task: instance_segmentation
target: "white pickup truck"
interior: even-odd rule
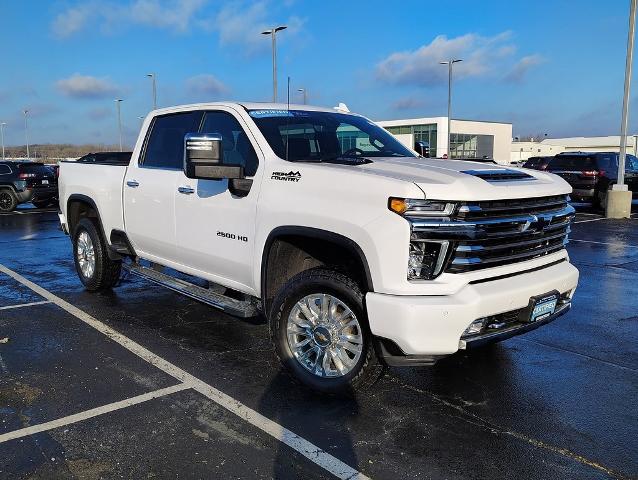
[[[579,272],[571,265],[565,248],[574,211],[568,203],[571,187],[557,176],[537,171],[419,157],[371,120],[343,111],[297,105],[239,103],[207,103],[155,110],[146,117],[129,163],[61,163],[60,184],[61,227],[71,236],[77,273],[88,291],[116,287],[122,268],[240,317],[262,314],[267,318],[275,350],[284,365],[304,384],[322,392],[342,392],[370,385],[387,365],[429,365],[441,357],[532,330],[569,311]]]

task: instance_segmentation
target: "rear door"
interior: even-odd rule
[[[175,186],[182,173],[185,134],[198,131],[204,113],[200,111],[189,111],[158,116],[152,122],[138,161],[132,162],[126,173],[124,181],[124,216],[127,235],[138,255],[159,263],[165,260],[175,263],[176,257],[175,212]]]
[[[254,179],[248,194],[233,192],[228,179],[213,180],[189,179],[181,171],[177,174],[175,209],[179,263],[190,268],[188,272],[251,294],[254,290],[253,279],[253,255],[257,199],[260,186],[258,170],[258,157],[261,153],[241,117],[235,115],[231,108],[206,112],[200,132],[220,134],[222,138],[222,150],[226,163],[244,166],[246,178]]]

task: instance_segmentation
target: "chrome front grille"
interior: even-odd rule
[[[574,215],[574,209],[568,203],[568,195],[510,200],[467,202],[458,203],[454,216],[440,219],[412,219],[412,240],[446,240],[451,242],[443,270],[449,273],[459,273],[525,261],[560,251],[567,244],[571,221]]]

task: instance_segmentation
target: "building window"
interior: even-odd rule
[[[409,134],[413,135],[412,143],[415,143],[419,141],[424,141],[428,143],[430,147],[430,154],[433,158],[437,156],[437,124],[425,124],[423,125],[402,126],[394,127],[385,127],[388,132],[394,135],[404,135]]]
[[[494,136],[490,135],[460,134],[452,133],[450,143],[450,154],[451,158],[493,158]]]

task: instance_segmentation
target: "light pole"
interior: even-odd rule
[[[264,31],[260,34],[266,35],[270,35],[272,40],[272,63],[273,85],[273,103],[277,103],[277,78],[276,55],[276,33],[287,28],[287,25],[281,25]]]
[[[2,159],[5,160],[5,154],[4,135],[4,127],[8,124],[5,122],[1,122],[0,125],[0,137],[2,145]]]
[[[151,78],[152,82],[152,86],[153,104],[153,110],[157,109],[157,100],[156,79],[156,74],[154,73],[150,73],[146,75],[147,77]]]
[[[28,115],[29,111],[30,110],[26,109],[22,112],[24,113],[25,125],[25,137],[26,149],[27,159],[30,159],[29,147],[28,132]]]
[[[119,142],[120,152],[124,151],[123,150],[122,135],[121,113],[121,105],[122,99],[116,99],[115,102],[116,102],[117,110],[118,126],[119,138]]]
[[[439,64],[448,65],[448,99],[447,122],[448,137],[447,148],[447,156],[449,160],[451,157],[451,106],[452,84],[452,68],[454,63],[462,62],[462,59],[449,59],[451,60],[439,62],[441,63]]]
[[[306,105],[307,103],[307,90],[304,88],[300,88],[296,90],[303,95],[303,104]]]
[[[628,107],[632,70],[635,27],[636,8],[637,0],[631,0],[630,4],[629,27],[627,47],[624,87],[621,123],[621,130],[620,147],[617,183],[612,186],[612,191],[628,191],[628,187],[625,183],[625,171],[627,138],[628,116]],[[631,204],[631,195],[628,194],[629,204]],[[629,211],[632,206],[629,205]],[[607,211],[608,216],[610,211]]]

